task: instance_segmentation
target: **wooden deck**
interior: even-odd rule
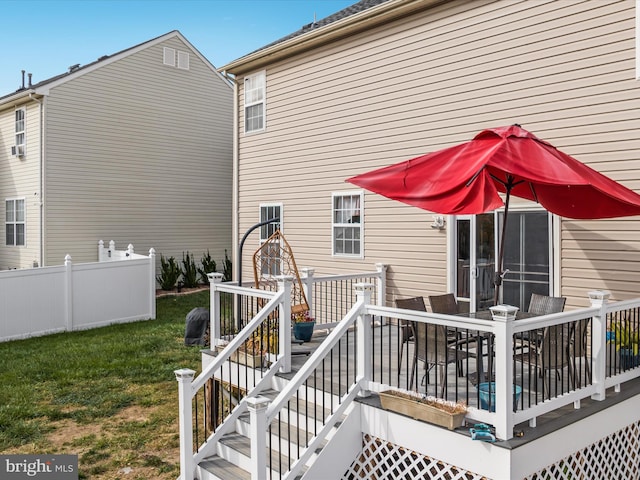
[[[516,425],[514,429],[516,436],[508,441],[500,441],[495,444],[505,448],[516,448],[546,435],[558,429],[576,422],[616,404],[624,401],[640,393],[640,378],[625,383],[619,393],[612,388],[607,390],[607,395],[605,401],[596,401],[589,399],[585,399],[580,402],[579,408],[569,405],[537,418],[537,427],[531,427],[526,423]],[[287,374],[277,374],[285,378],[292,378],[313,352],[326,338],[329,331],[320,329],[315,331],[310,342],[292,345],[292,371]],[[457,390],[468,389],[469,393],[468,405],[478,408],[478,402],[476,392],[469,379],[473,379],[475,371],[475,358],[469,366],[470,370],[469,376],[459,377],[454,364],[450,364],[447,370],[447,391],[450,395]],[[398,340],[396,335],[397,329],[379,326],[375,328],[388,328],[381,347],[386,354],[398,356]],[[368,398],[362,398],[357,401],[379,408],[382,408],[377,394],[373,394]],[[408,385],[408,379],[405,373],[396,372],[385,372],[389,376],[399,376],[399,385]],[[409,343],[405,348],[403,363],[410,362],[413,357],[413,346]],[[526,373],[524,378],[517,376],[515,381],[524,386],[528,385],[528,379]],[[455,431],[463,435],[469,435],[468,429],[470,425],[464,425]],[[418,391],[425,394],[425,386],[418,377]],[[337,362],[341,367],[341,373],[345,373],[346,357],[344,362]],[[386,385],[385,378],[377,379],[374,374],[374,381]],[[325,391],[337,387],[326,384]],[[383,359],[377,358],[375,371],[380,365],[378,361]],[[522,395],[527,395],[529,391],[525,388]],[[421,377],[422,368],[420,364],[418,371]],[[485,370],[487,367],[487,358],[484,362]]]

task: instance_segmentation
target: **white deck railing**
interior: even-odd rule
[[[193,478],[196,463],[213,452],[213,444],[230,429],[231,422],[248,409],[251,415],[252,467],[253,478],[261,478],[265,471],[274,471],[265,457],[267,429],[282,409],[296,398],[306,398],[303,386],[319,364],[332,353],[338,343],[345,340],[356,345],[348,361],[351,374],[347,373],[343,389],[338,392],[336,403],[316,434],[286,469],[275,473],[277,477],[287,478],[298,473],[338,417],[349,407],[356,395],[366,395],[370,391],[380,391],[390,386],[375,380],[374,370],[380,366],[381,354],[376,345],[380,344],[391,361],[397,361],[397,351],[393,351],[389,334],[397,325],[397,320],[431,323],[490,337],[493,344],[490,374],[495,375],[495,411],[472,406],[468,407],[467,419],[494,425],[497,438],[506,440],[513,437],[514,426],[527,421],[534,428],[538,417],[571,404],[578,409],[582,399],[604,400],[607,387],[619,389],[621,383],[640,376],[640,368],[612,368],[608,363],[607,329],[610,317],[619,313],[635,315],[640,311],[640,299],[608,303],[608,292],[591,292],[592,307],[515,321],[513,317],[489,320],[405,310],[373,304],[374,284],[359,284],[355,286],[357,300],[339,324],[290,381],[288,385],[272,403],[259,396],[277,370],[288,372],[291,365],[290,332],[290,278],[280,278],[278,292],[268,292],[221,283],[212,277],[212,314],[211,337],[214,345],[220,340],[220,292],[261,297],[269,301],[259,313],[227,346],[192,384],[193,372],[186,370],[175,371],[180,387],[181,479]],[[587,319],[590,330],[589,379],[582,385],[558,388],[545,394],[542,399],[514,404],[513,385],[518,380],[514,372],[514,341],[525,332],[532,333],[556,325],[573,324]],[[279,350],[270,369],[262,373],[254,386],[247,386],[245,397],[224,423],[195,454],[191,449],[192,416],[191,403],[198,390],[212,377],[223,378],[222,368],[233,352],[277,309],[279,320]],[[329,378],[345,377],[339,365],[329,373]],[[399,373],[400,361],[395,364],[395,373],[406,378],[408,371]],[[222,379],[236,386],[238,380],[229,376]],[[378,341],[374,335],[386,335],[388,342]]]

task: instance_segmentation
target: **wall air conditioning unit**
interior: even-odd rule
[[[12,146],[11,149],[12,156],[16,156],[16,157],[20,158],[24,157],[24,145],[15,145],[17,146]]]

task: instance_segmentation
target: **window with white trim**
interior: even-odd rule
[[[25,201],[24,197],[19,199],[7,199],[5,202],[6,211],[5,216],[6,246],[25,246]]]
[[[278,218],[278,222],[269,223],[265,224],[260,227],[260,245],[262,245],[279,229],[281,229],[282,221],[282,203],[276,203],[274,204],[260,204],[260,223],[273,219]],[[271,262],[262,262],[260,271],[262,275],[279,275],[281,272],[281,266],[278,260]],[[268,254],[272,257],[277,259],[280,255],[280,250],[278,242],[273,244],[273,249]]]
[[[24,108],[15,110],[15,145],[24,147],[25,141],[25,119],[26,113]]]
[[[332,233],[333,255],[340,256],[358,257],[363,258],[362,238],[363,226],[361,212],[363,201],[363,192],[357,192],[335,193],[332,196]]]
[[[246,133],[256,131],[264,130],[265,126],[265,110],[266,88],[266,73],[263,71],[244,78],[244,98],[245,130]]]

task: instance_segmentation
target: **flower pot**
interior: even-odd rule
[[[619,358],[619,363],[622,370],[630,369],[636,367],[640,365],[640,355],[635,355],[633,349],[629,348],[620,348],[618,352]]]
[[[483,382],[478,385],[479,394],[480,400],[480,408],[486,410],[490,410],[491,412],[495,412],[495,382]],[[514,404],[517,404],[519,398],[523,388],[519,385],[513,385]]]
[[[379,393],[382,408],[391,411],[405,415],[418,420],[424,421],[445,427],[451,430],[461,426],[465,418],[466,412],[460,411],[453,413],[442,408],[437,405],[425,403],[417,399],[413,399],[406,395],[402,395],[391,390],[387,390]]]
[[[301,322],[293,323],[293,331],[294,337],[298,340],[305,342],[309,342],[312,337],[315,324],[315,321],[310,321],[308,322]]]

